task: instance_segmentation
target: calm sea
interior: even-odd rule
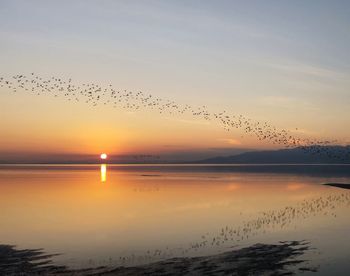
[[[350,166],[324,165],[237,165],[233,166],[191,165],[35,165],[1,165],[0,170],[0,244],[12,244],[22,248],[43,248],[50,253],[62,253],[54,261],[76,268],[104,265],[134,265],[179,256],[194,256],[214,254],[257,243],[275,243],[285,240],[308,240],[313,248],[302,258],[310,260],[311,265],[319,268],[319,274],[350,275],[350,190],[321,185],[329,182],[350,183]]]

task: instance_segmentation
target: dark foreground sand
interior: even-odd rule
[[[292,241],[290,242],[281,242],[277,244],[256,244],[252,246],[211,256],[187,258],[174,258],[167,260],[149,264],[132,267],[119,267],[115,268],[107,267],[103,267],[80,270],[71,270],[66,267],[53,265],[50,259],[55,255],[46,255],[42,250],[17,250],[14,246],[4,245],[0,245],[0,275],[59,275],[63,276],[74,275],[78,276],[85,275],[115,275],[119,276],[134,275],[239,275],[290,275],[304,271],[318,271],[314,268],[307,267],[307,261],[301,258],[304,253],[310,249],[308,243],[304,241]]]
[[[346,189],[350,189],[350,184],[340,183],[327,183],[323,185],[330,186],[340,188]]]

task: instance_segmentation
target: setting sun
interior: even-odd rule
[[[50,1],[0,0],[0,211],[0,247],[0,275],[157,275],[304,275],[350,275],[350,245],[348,233],[350,228],[350,54],[350,0],[289,1],[203,0],[103,1]]]

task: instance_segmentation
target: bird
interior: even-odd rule
[[[333,145],[338,141],[327,139],[323,140],[319,139],[298,137],[295,133],[300,129],[296,127],[293,131],[285,129],[279,129],[268,122],[255,120],[241,114],[232,114],[226,110],[213,112],[206,105],[194,106],[187,104],[180,104],[175,101],[161,98],[145,92],[141,91],[136,92],[125,90],[116,89],[111,83],[106,86],[93,82],[78,84],[74,82],[72,78],[67,79],[55,76],[47,77],[41,76],[32,71],[29,75],[22,74],[17,74],[9,78],[0,77],[0,87],[4,87],[17,94],[21,91],[28,92],[37,96],[46,95],[51,95],[55,98],[63,97],[70,102],[79,102],[87,104],[93,107],[102,106],[125,109],[129,111],[152,110],[163,116],[171,115],[176,116],[192,116],[194,120],[200,120],[209,121],[213,124],[223,128],[225,131],[232,132],[236,130],[241,130],[243,134],[242,136],[247,135],[254,137],[259,141],[263,141],[268,142],[274,145],[280,145],[286,148],[299,148],[307,154],[323,157],[337,161],[348,161],[350,157],[350,147],[337,147]]]

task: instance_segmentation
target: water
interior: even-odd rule
[[[250,166],[246,165],[226,166],[191,165],[186,166],[122,165],[46,165],[8,166],[2,165],[0,169],[0,244],[14,244],[21,248],[44,248],[47,253],[63,253],[55,258],[55,262],[77,268],[105,265],[134,265],[177,256],[194,256],[214,254],[256,243],[275,243],[282,240],[308,240],[313,248],[302,258],[307,258],[312,266],[318,268],[320,274],[326,275],[332,273],[347,275],[350,270],[350,243],[349,232],[350,190],[324,186],[323,183],[332,182],[350,183],[350,166],[292,166]]]

